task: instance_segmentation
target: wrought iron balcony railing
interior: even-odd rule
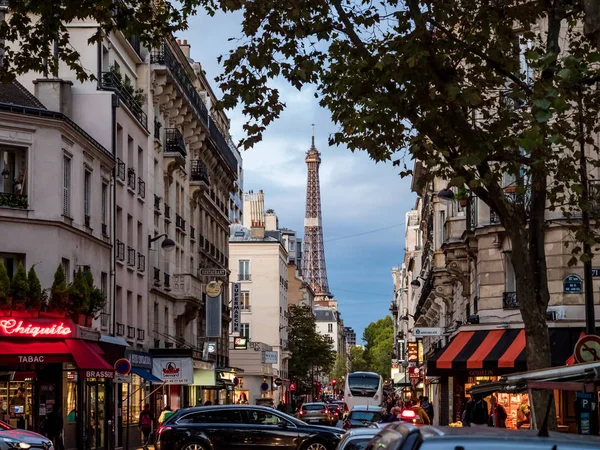
[[[138,252],[137,255],[138,259],[137,270],[141,272],[145,272],[145,255],[142,254]]]
[[[116,167],[116,175],[121,181],[125,181],[126,167],[125,163],[119,158],[117,158]]]
[[[178,129],[174,128],[166,128],[165,131],[165,137],[166,141],[165,152],[174,153],[178,153],[185,158],[187,154],[185,146],[185,142],[182,133]]]
[[[238,281],[250,281],[251,279],[251,275],[246,273],[241,273],[239,274],[238,275]]]
[[[503,295],[503,309],[518,309],[519,307],[519,303],[516,292],[504,292]]]
[[[116,334],[119,336],[124,336],[125,334],[125,325],[117,322],[116,325]]]
[[[169,205],[165,203],[164,206],[165,211],[164,214],[165,218],[170,219],[170,207]]]
[[[138,177],[138,195],[143,199],[145,199],[146,193],[146,185],[145,181],[143,181],[141,177]]]
[[[131,326],[127,326],[127,338],[131,339],[135,339],[136,335],[136,328]]]
[[[134,169],[129,167],[128,171],[127,184],[129,188],[135,191],[136,185],[136,174]]]
[[[6,193],[0,193],[0,207],[14,208],[25,209],[28,207],[28,200],[27,195]]]
[[[176,222],[175,220],[176,227],[183,231],[187,230],[186,229],[186,221],[178,214],[176,214]]]
[[[190,177],[191,181],[203,182],[207,185],[210,184],[209,180],[208,171],[204,163],[200,160],[193,160],[191,163],[191,172]]]
[[[116,259],[119,261],[124,261],[125,257],[125,244],[117,239],[116,244]]]
[[[155,211],[160,211],[160,201],[161,201],[160,197],[155,194],[154,195],[154,207]]]
[[[131,247],[128,246],[127,249],[127,265],[130,266],[135,266],[136,264],[136,250]]]
[[[101,85],[102,89],[116,91],[119,95],[119,97],[133,115],[146,130],[148,129],[148,121],[146,113],[142,109],[140,102],[134,97],[134,89],[132,86],[128,86],[123,83],[118,73],[111,71],[101,73]]]

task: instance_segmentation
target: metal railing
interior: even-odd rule
[[[161,135],[160,131],[162,127],[162,124],[157,120],[155,120],[154,123],[154,138],[159,141],[161,140]]]
[[[138,194],[141,198],[145,199],[146,193],[146,185],[145,181],[143,181],[141,177],[138,177]]]
[[[173,152],[178,153],[185,158],[187,154],[185,146],[185,142],[182,133],[178,129],[174,128],[165,128],[165,137],[166,143],[165,148],[165,152]]]
[[[116,334],[119,336],[124,336],[125,334],[125,325],[121,323],[116,323]]]
[[[170,276],[169,274],[165,272],[164,275],[164,287],[166,288],[170,288]]]
[[[164,206],[164,210],[165,210],[164,214],[165,218],[170,219],[170,207],[169,205],[165,203]]]
[[[20,194],[4,193],[0,193],[0,207],[17,208],[22,209],[26,209],[28,206],[28,199],[27,195]]]
[[[238,274],[238,281],[250,281],[251,279],[251,275],[249,274]]]
[[[217,148],[220,153],[227,164],[234,173],[237,173],[237,160],[234,155],[229,145],[221,132],[216,125],[214,121],[210,121],[209,125],[209,129],[210,135],[215,142]]]
[[[124,261],[125,257],[125,244],[117,239],[116,244],[116,257],[118,261]]]
[[[141,51],[141,41],[139,37],[137,36],[132,36],[127,38],[127,40],[130,44],[136,53],[140,58],[142,58]]]
[[[504,292],[503,295],[503,309],[519,309],[519,303],[516,292]]]
[[[200,160],[193,160],[191,163],[191,172],[190,177],[191,181],[205,182],[209,186],[209,180],[208,171],[204,163]]]
[[[127,265],[130,266],[135,266],[136,262],[136,250],[133,248],[128,246],[127,249]]]
[[[154,267],[153,270],[153,278],[154,284],[160,284],[160,269],[156,267]]]
[[[116,175],[121,181],[125,181],[126,166],[124,162],[119,158],[117,158],[116,165]]]
[[[129,188],[135,191],[136,185],[136,174],[134,169],[132,168],[128,168],[127,174],[127,184]]]
[[[141,105],[132,94],[134,88],[131,86],[127,86],[119,79],[119,75],[111,71],[101,73],[101,89],[110,90],[117,92],[121,100],[133,115],[146,130],[148,129],[148,119],[146,114],[142,109]]]
[[[187,230],[186,229],[186,221],[178,214],[177,213],[175,219],[175,223],[176,227],[183,231]]]
[[[154,207],[155,211],[160,211],[160,201],[161,201],[160,197],[155,194],[154,195]]]
[[[190,239],[194,241],[196,240],[196,231],[194,227],[192,225],[190,228]]]
[[[127,326],[127,338],[134,339],[135,339],[136,335],[136,328],[131,326]]]
[[[137,270],[141,272],[144,272],[145,270],[145,255],[142,254],[138,252],[137,254],[138,258]]]
[[[142,341],[145,340],[145,330],[143,329],[139,329],[138,327],[137,332],[137,339]]]

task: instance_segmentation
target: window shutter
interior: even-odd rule
[[[63,215],[68,216],[70,215],[70,189],[71,161],[66,155],[63,158]]]

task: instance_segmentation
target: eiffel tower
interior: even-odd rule
[[[302,265],[302,274],[304,279],[311,287],[315,294],[314,303],[327,302],[332,296],[329,290],[325,260],[323,239],[319,171],[321,160],[320,154],[315,146],[314,127],[313,123],[312,144],[306,155],[306,162],[308,170],[305,217],[304,222],[304,235]]]

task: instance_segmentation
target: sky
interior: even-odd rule
[[[302,236],[305,204],[306,172],[305,153],[311,145],[311,124],[315,123],[315,142],[322,158],[320,173],[325,255],[330,290],[337,300],[345,326],[353,327],[359,340],[368,324],[389,314],[389,306],[393,298],[392,267],[400,265],[403,258],[405,213],[414,206],[415,196],[410,190],[410,179],[400,179],[397,168],[390,163],[374,163],[364,152],[354,153],[342,147],[329,147],[327,143],[328,136],[337,130],[328,112],[320,107],[312,89],[297,90],[281,81],[274,81],[287,107],[279,120],[272,124],[264,134],[263,141],[250,150],[242,152],[244,175],[244,191],[263,189],[265,196],[265,208],[275,210],[281,226],[295,230]],[[223,71],[216,58],[234,46],[235,42],[227,39],[239,36],[240,24],[239,16],[219,14],[213,18],[200,14],[191,19],[189,29],[178,34],[177,39],[187,39],[191,47],[191,58],[201,63],[216,94],[221,93],[213,79]],[[245,119],[239,109],[226,112],[231,121],[231,135],[236,142],[244,136],[242,128]]]

